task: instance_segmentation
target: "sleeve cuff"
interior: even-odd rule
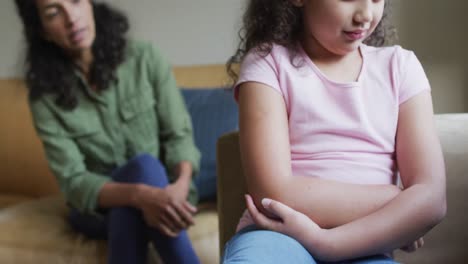
[[[194,177],[198,175],[200,168],[200,161],[201,155],[199,151],[194,147],[193,146],[190,150],[185,147],[182,149],[174,149],[171,153],[167,153],[165,158],[166,162],[165,163],[169,170],[175,166],[179,163],[183,161],[187,161],[191,163],[192,165],[192,177]]]
[[[80,176],[84,178],[82,178],[79,184],[75,190],[70,192],[67,199],[71,204],[74,208],[81,212],[90,214],[95,215],[101,215],[97,212],[98,206],[98,199],[99,193],[103,185],[113,180],[110,177],[102,175],[89,172],[84,175]]]

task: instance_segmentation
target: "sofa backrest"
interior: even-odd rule
[[[42,196],[46,194],[58,192],[58,188],[53,177],[48,168],[40,141],[36,134],[32,124],[31,117],[27,103],[27,94],[24,82],[20,80],[0,80],[0,122],[1,126],[0,133],[0,192],[4,193],[31,196]]]
[[[48,167],[41,142],[37,136],[33,127],[30,113],[27,102],[27,91],[24,81],[17,79],[4,79],[0,81],[0,122],[1,126],[0,133],[0,193],[35,197],[39,197],[60,192],[55,180]],[[178,85],[185,88],[198,88],[221,87],[227,85],[229,81],[225,71],[224,65],[205,65],[201,66],[191,66],[175,67],[174,70]]]

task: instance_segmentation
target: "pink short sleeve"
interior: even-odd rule
[[[409,99],[423,91],[430,90],[430,85],[426,75],[423,68],[421,64],[414,53],[410,51],[404,50],[400,48],[399,51],[399,58],[400,80],[398,89],[399,93],[398,99],[400,105]]]
[[[261,56],[258,52],[250,51],[245,57],[241,65],[240,70],[239,78],[237,82],[234,87],[234,94],[236,101],[238,98],[238,89],[241,84],[247,82],[256,82],[264,84],[272,88],[278,92],[282,94],[280,87],[278,79],[278,68],[276,63],[273,57],[272,52],[266,56]]]

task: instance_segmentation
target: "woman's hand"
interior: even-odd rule
[[[167,186],[165,190],[170,198],[172,207],[176,210],[177,214],[180,216],[178,221],[181,225],[183,229],[185,229],[194,224],[193,216],[197,211],[196,207],[190,204],[187,200],[189,189],[189,185],[180,180],[179,180],[174,183]]]
[[[193,224],[193,219],[190,223],[190,217],[188,221],[178,212],[181,205],[179,200],[175,198],[169,186],[164,189],[154,187],[146,185],[142,185],[138,194],[138,203],[139,207],[142,211],[145,222],[150,226],[157,229],[164,234],[171,237],[176,237],[180,231],[186,228],[189,224]],[[184,204],[182,204],[186,207],[185,211],[196,211],[196,209],[192,207],[188,207]]]
[[[268,212],[277,217],[274,219],[265,215],[258,210],[253,201],[250,195],[245,195],[247,208],[253,219],[256,225],[262,228],[285,234],[297,240],[305,247],[309,249],[314,248],[318,250],[324,246],[324,239],[326,230],[321,228],[313,221],[305,215],[277,201],[266,198],[262,200],[262,205],[266,210]]]

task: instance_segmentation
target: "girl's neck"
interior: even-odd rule
[[[304,41],[301,43],[306,54],[310,59],[320,70],[327,77],[332,80],[340,82],[354,82],[358,80],[363,64],[363,59],[359,48],[354,51],[347,53],[344,55],[334,53],[325,48],[316,41],[314,40],[308,42]]]
[[[338,64],[352,60],[360,59],[361,57],[359,49],[345,54],[337,54],[332,52],[320,44],[317,40],[312,37],[302,40],[301,43],[303,49],[312,61],[317,64],[329,65]]]

